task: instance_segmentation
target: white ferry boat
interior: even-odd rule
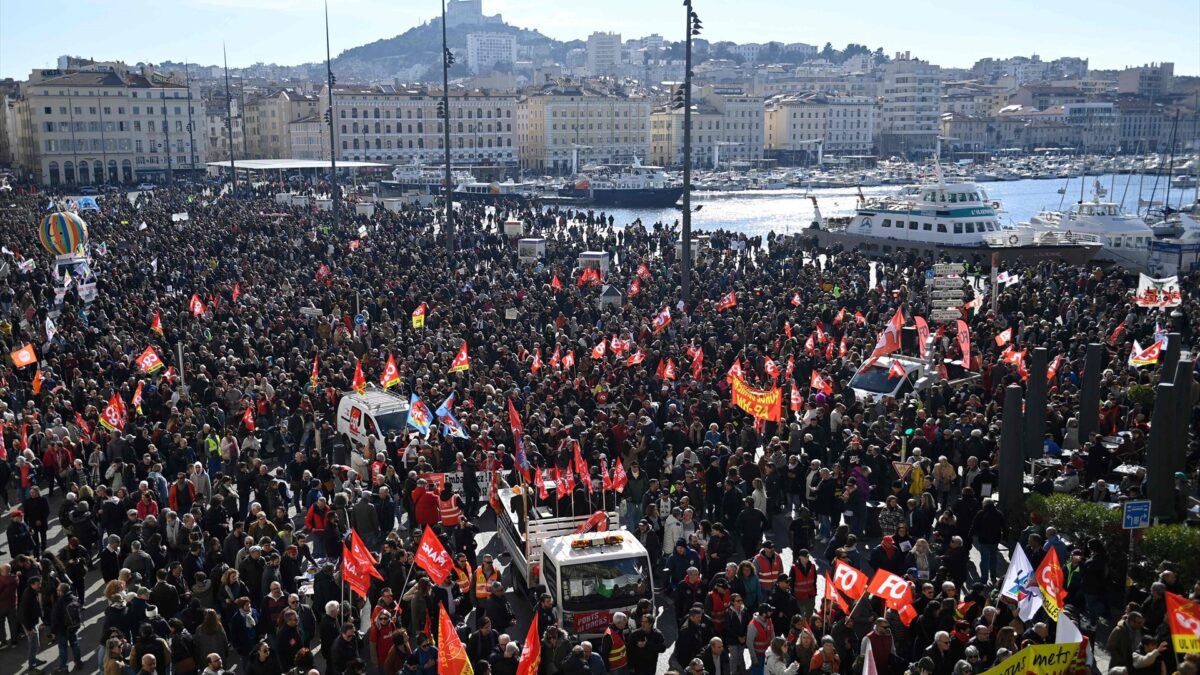
[[[801,236],[810,238],[823,247],[839,245],[875,257],[890,257],[900,254],[912,253],[924,258],[937,259],[946,256],[990,268],[994,256],[997,263],[1005,265],[1035,263],[1042,260],[1053,260],[1082,265],[1092,259],[1100,249],[1100,240],[1088,234],[1044,231],[1004,224],[998,218],[999,202],[990,200],[985,191],[971,182],[945,183],[939,173],[936,182],[904,188],[897,196],[861,199],[853,217],[838,223],[826,223],[821,217],[815,196],[816,220]]]
[[[1139,216],[1126,212],[1118,203],[1103,201],[1098,180],[1092,200],[1078,203],[1065,212],[1057,211],[1044,211],[1031,218],[1029,226],[1039,232],[1067,235],[1087,234],[1096,238],[1103,245],[1096,257],[1097,261],[1115,264],[1133,271],[1146,271],[1150,242],[1154,240],[1155,234],[1148,224]]]

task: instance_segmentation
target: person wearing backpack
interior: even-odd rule
[[[52,632],[57,636],[59,657],[58,662],[58,671],[65,672],[68,667],[68,647],[73,655],[76,669],[81,670],[83,666],[78,632],[82,624],[82,607],[68,583],[60,583],[57,588],[56,600],[51,611],[50,624]]]

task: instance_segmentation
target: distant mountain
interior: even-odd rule
[[[393,37],[346,50],[334,59],[334,70],[356,75],[387,76],[408,71],[415,66],[423,66],[430,70],[440,68],[441,34],[441,19],[438,18]],[[468,34],[475,32],[489,32],[513,35],[521,46],[548,48],[553,55],[564,56],[567,50],[566,44],[548,37],[535,30],[529,30],[502,23],[491,23],[482,25],[451,26],[447,33],[447,42],[452,50],[465,54]],[[460,74],[465,74],[465,55],[459,58],[454,70]]]

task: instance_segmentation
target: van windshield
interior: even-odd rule
[[[879,394],[891,394],[895,389],[901,378],[889,374],[889,368],[877,364],[873,367],[859,373],[854,376],[848,385],[852,388]]]
[[[642,598],[651,598],[650,568],[646,556],[641,556],[576,564],[566,564],[561,567],[563,593],[562,608],[568,611],[581,611],[597,609],[612,609],[634,605]]]
[[[396,412],[381,414],[376,414],[375,418],[382,436],[385,438],[394,432],[398,435],[404,436],[407,420],[407,411],[398,411]]]

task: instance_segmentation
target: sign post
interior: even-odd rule
[[[1129,530],[1129,543],[1126,562],[1126,572],[1123,593],[1124,600],[1128,602],[1128,594],[1130,573],[1132,569],[1132,558],[1134,547],[1134,530],[1149,528],[1151,521],[1151,500],[1134,500],[1124,502],[1122,516],[1122,528]]]

